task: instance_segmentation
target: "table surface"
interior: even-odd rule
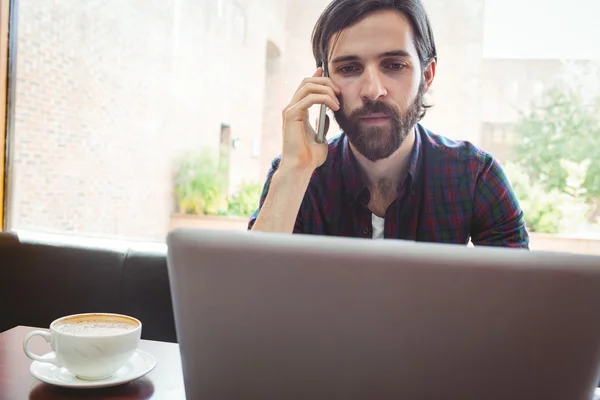
[[[25,336],[31,331],[39,328],[19,326],[10,330],[0,333],[0,400],[19,400],[28,399],[32,400],[83,399],[185,399],[185,392],[178,345],[173,343],[141,340],[139,348],[153,355],[157,362],[155,369],[145,376],[134,381],[119,386],[99,389],[73,389],[58,387],[41,382],[32,376],[28,370],[32,362],[25,354],[22,345]],[[36,337],[30,341],[30,347],[33,352],[39,354],[44,354],[52,350],[42,338]]]
[[[71,389],[54,386],[39,381],[30,374],[29,369],[32,362],[23,352],[22,345],[24,338],[30,331],[41,328],[19,326],[10,330],[0,333],[0,400],[21,400],[102,399],[128,400],[133,399],[167,399],[172,400],[185,399],[185,392],[178,344],[145,340],[140,341],[139,348],[150,353],[156,358],[157,362],[155,369],[145,376],[134,381],[115,387],[96,389]],[[41,338],[33,338],[30,342],[30,348],[35,353],[44,354],[50,351],[49,345]],[[593,400],[600,400],[600,389],[597,389]]]

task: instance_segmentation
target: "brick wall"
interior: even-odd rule
[[[259,160],[252,144],[260,143],[267,41],[278,43],[281,35],[284,8],[273,0],[242,6],[234,1],[186,0],[109,0],[63,1],[39,0],[20,2],[19,16],[16,115],[10,219],[11,229],[26,229],[163,239],[173,205],[170,177],[174,159],[183,151],[207,146],[217,152],[221,122],[232,125],[232,135],[240,138],[241,146],[232,153],[231,178],[233,187],[243,179],[259,179]]]

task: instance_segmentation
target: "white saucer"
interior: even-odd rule
[[[64,368],[60,368],[51,364],[37,361],[33,361],[30,367],[30,372],[34,377],[43,382],[54,385],[70,388],[98,388],[114,386],[126,383],[139,378],[151,372],[156,367],[156,359],[150,354],[138,349],[132,356],[130,360],[110,378],[96,381],[89,381],[80,379],[75,376]],[[50,357],[54,352],[50,352],[42,357]]]

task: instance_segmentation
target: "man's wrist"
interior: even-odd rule
[[[313,173],[314,169],[311,167],[292,165],[282,162],[277,170],[275,174],[280,180],[289,181],[297,181],[300,183],[304,183],[308,184]]]

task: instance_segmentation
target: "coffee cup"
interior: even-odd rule
[[[86,380],[100,380],[108,378],[126,364],[138,347],[141,336],[142,323],[138,319],[125,315],[105,313],[87,313],[66,316],[55,320],[50,324],[49,331],[37,330],[30,332],[24,339],[23,348],[26,355],[33,360],[65,368],[78,378]],[[38,335],[44,338],[51,346],[53,352],[42,357],[31,352],[28,347],[29,340]]]

